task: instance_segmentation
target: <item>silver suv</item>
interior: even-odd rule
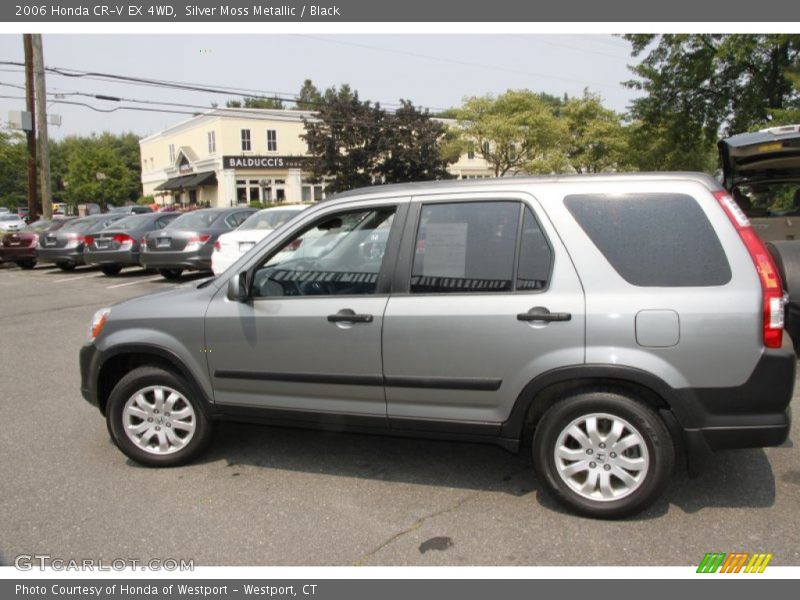
[[[264,239],[217,278],[98,310],[80,357],[83,396],[102,411],[116,445],[131,459],[149,466],[174,466],[191,460],[208,444],[215,420],[234,420],[497,443],[512,452],[532,445],[533,462],[544,487],[576,512],[597,517],[618,517],[638,512],[662,493],[680,450],[694,475],[713,450],[781,445],[788,437],[795,368],[793,348],[783,329],[783,290],[776,266],[735,202],[712,178],[699,174],[640,174],[532,179],[521,178],[381,186],[344,194],[312,207]]]

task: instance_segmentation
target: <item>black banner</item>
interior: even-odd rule
[[[378,2],[374,0],[335,0],[317,3],[289,0],[274,3],[255,0],[166,0],[157,2],[129,0],[52,0],[48,1],[13,0],[0,3],[0,19],[5,22],[325,22],[333,23],[360,22],[656,22],[775,22],[786,23],[800,20],[800,3],[781,0],[762,0],[756,3],[739,0],[713,1],[673,0],[669,2],[650,0],[574,0],[567,2],[500,0],[489,2],[474,0],[404,0],[400,2]]]

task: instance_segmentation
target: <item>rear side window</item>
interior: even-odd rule
[[[567,209],[620,276],[632,285],[640,286],[679,287],[724,285],[731,280],[731,270],[720,241],[703,211],[694,198],[686,194],[644,193],[640,194],[608,195],[592,194],[567,196],[564,201]]]

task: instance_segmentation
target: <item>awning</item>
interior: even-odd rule
[[[194,174],[171,178],[154,188],[155,191],[161,191],[187,189],[208,185],[217,185],[216,173],[212,171],[196,174]]]

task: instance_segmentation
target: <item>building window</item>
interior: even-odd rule
[[[215,131],[208,131],[208,154],[216,154],[216,148]]]
[[[468,159],[471,160],[475,158],[475,154],[474,151],[468,151],[467,156]]]
[[[267,132],[267,152],[273,152],[277,151],[277,134],[276,130],[269,129]]]
[[[175,148],[174,144],[170,144],[169,147],[169,158],[170,164],[174,163],[175,161]]]
[[[243,152],[248,152],[252,150],[251,143],[251,134],[250,129],[241,129],[241,148]]]
[[[486,141],[485,143],[484,141],[482,148],[482,152],[484,155],[488,155],[490,152],[490,146],[488,141]]]
[[[324,184],[317,184],[306,181],[303,181],[301,191],[301,201],[305,203],[316,202],[324,199]]]

